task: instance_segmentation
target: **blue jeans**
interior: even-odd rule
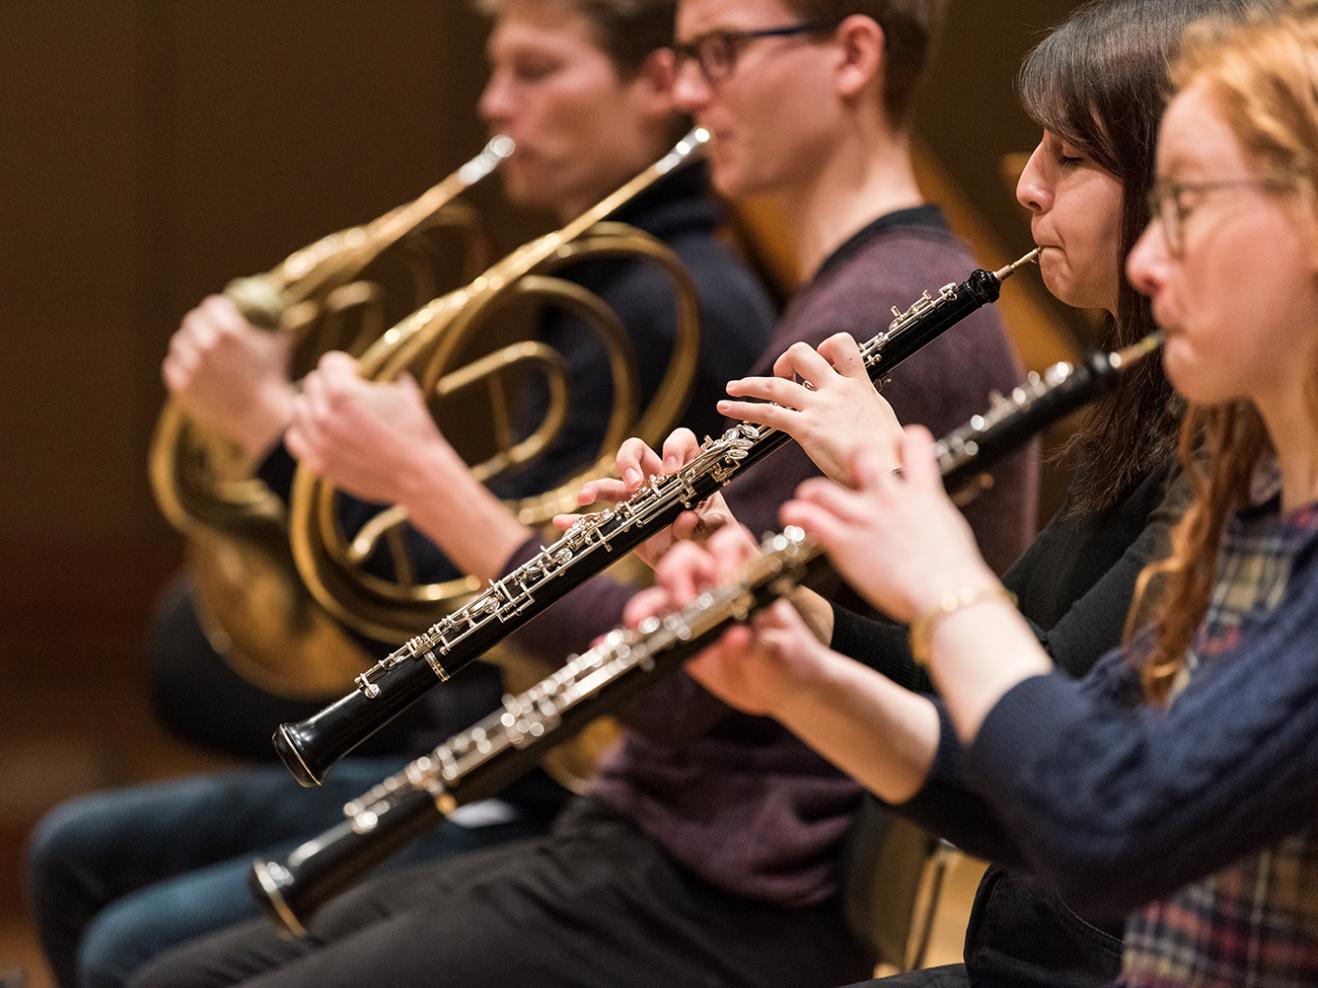
[[[60,988],[121,986],[146,961],[182,942],[259,915],[259,908],[246,883],[250,865],[256,855],[280,855],[342,820],[342,805],[403,765],[401,759],[345,759],[321,788],[301,790],[282,767],[247,769],[89,795],[65,803],[48,814],[33,832],[27,861],[30,896],[40,938]],[[503,821],[473,828],[447,823],[400,853],[385,867],[454,855],[546,832],[558,801],[551,792],[542,800],[508,802]],[[528,783],[548,791],[553,784],[542,778]]]

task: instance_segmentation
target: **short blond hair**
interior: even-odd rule
[[[488,17],[497,18],[511,7],[521,4],[540,6],[556,6],[582,16],[590,25],[598,46],[612,61],[620,77],[628,79],[635,75],[653,52],[671,45],[676,13],[676,0],[474,0],[475,9]]]

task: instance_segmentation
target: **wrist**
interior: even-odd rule
[[[295,396],[292,386],[286,384],[279,388],[273,388],[253,396],[246,413],[234,422],[231,432],[236,440],[252,460],[258,462],[264,459],[279,442],[292,421]]]
[[[811,660],[798,670],[771,703],[769,714],[788,727],[798,724],[806,723],[822,709],[834,705],[839,694],[853,688],[848,675],[850,661],[820,645],[811,649]],[[828,661],[835,656],[838,661]]]
[[[943,625],[959,617],[971,609],[985,605],[1007,603],[1014,607],[1017,598],[994,578],[986,581],[965,584],[941,594],[934,603],[919,613],[910,625],[909,634],[912,657],[917,665],[928,665],[933,638]]]
[[[464,572],[486,581],[500,577],[505,565],[514,553],[535,532],[522,524],[502,502],[475,478],[450,446],[441,438],[420,451],[409,461],[408,468],[398,479],[399,503],[405,507],[414,524]]]
[[[405,462],[390,463],[387,471],[381,471],[382,478],[393,493],[393,499],[413,514],[429,510],[447,511],[469,499],[472,487],[478,486],[461,460],[451,448],[441,441],[428,441],[409,449]]]
[[[834,613],[831,603],[816,592],[805,587],[798,587],[790,596],[791,603],[818,641],[825,646],[831,645],[834,627]]]
[[[1000,579],[980,560],[967,560],[961,565],[944,565],[928,572],[925,579],[914,581],[907,594],[906,605],[908,609],[905,621],[912,623],[921,616],[937,608],[949,593],[956,593],[964,589],[998,585]]]

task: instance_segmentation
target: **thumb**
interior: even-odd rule
[[[406,397],[420,401],[424,401],[424,397],[420,386],[417,381],[410,372],[404,372],[397,380],[397,384],[400,391]]]

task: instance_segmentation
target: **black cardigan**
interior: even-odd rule
[[[1075,678],[1083,677],[1101,655],[1120,642],[1136,579],[1145,565],[1166,555],[1171,529],[1188,501],[1186,484],[1169,482],[1169,470],[1155,470],[1115,504],[1096,514],[1080,514],[1065,506],[1056,513],[1003,578],[1003,584],[1017,596],[1018,607],[1057,666]],[[926,671],[912,661],[906,628],[881,618],[865,617],[834,604],[833,649],[862,662],[908,689],[929,693],[933,688]]]

